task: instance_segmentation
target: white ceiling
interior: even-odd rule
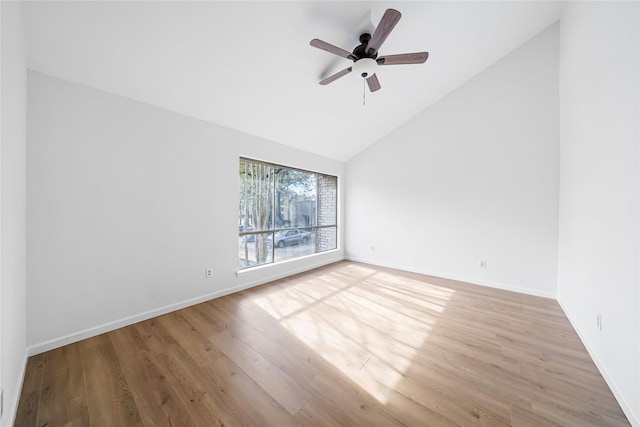
[[[25,2],[24,13],[30,69],[106,91],[338,160],[345,161],[409,119],[557,20],[562,8],[561,2],[525,1],[487,2],[424,1],[394,2],[180,2],[67,2]],[[425,64],[380,67],[377,73],[383,89],[375,93],[366,92],[366,105],[362,106],[363,84],[354,73],[323,87],[317,81],[351,65],[350,61],[309,46],[310,39],[318,38],[350,51],[356,46],[360,32],[373,30],[388,7],[400,10],[402,18],[380,50],[381,55],[429,50],[430,56]]]

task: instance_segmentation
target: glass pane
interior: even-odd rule
[[[337,227],[324,227],[317,229],[317,236],[318,252],[320,252],[335,249],[337,248]]]
[[[278,232],[275,233],[275,241],[274,256],[276,262],[287,259],[314,254],[316,251],[316,236],[315,231],[310,231],[300,229],[302,230],[293,230]]]
[[[316,174],[304,171],[279,167],[275,169],[276,177],[276,229],[298,227],[316,226]]]
[[[269,230],[273,228],[272,214],[273,210],[274,172],[274,166],[257,162],[253,162],[245,160],[240,160],[240,193],[239,218],[240,232],[245,231],[256,231]]]
[[[273,233],[260,233],[256,234],[239,235],[239,268],[241,269],[272,263],[273,261],[273,253],[270,244]]]

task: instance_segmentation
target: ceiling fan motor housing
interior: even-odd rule
[[[353,52],[357,59],[367,58],[376,59],[378,55],[377,51],[373,50],[369,53],[366,52],[368,44],[372,36],[368,33],[361,34],[359,39],[361,44],[356,47]]]

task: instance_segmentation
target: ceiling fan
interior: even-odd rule
[[[429,52],[421,52],[390,55],[378,57],[378,51],[401,17],[401,13],[393,9],[387,9],[373,34],[363,33],[359,38],[361,44],[350,52],[318,39],[311,40],[310,45],[353,61],[353,65],[320,81],[319,85],[326,85],[352,72],[356,72],[366,80],[371,92],[375,92],[382,87],[375,73],[377,66],[382,65],[419,64],[426,62]]]

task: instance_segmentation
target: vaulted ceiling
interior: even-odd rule
[[[27,39],[28,65],[30,69],[102,90],[338,160],[345,161],[396,128],[560,18],[561,2],[527,1],[490,2],[486,1],[330,2],[218,2],[147,1],[81,2],[24,2],[24,16]],[[387,7],[402,12],[402,18],[380,50],[381,55],[429,50],[430,57],[424,65],[381,66],[377,73],[383,89],[374,93],[364,92],[367,102],[363,105],[363,80],[352,73],[326,86],[319,86],[318,81],[350,65],[350,61],[309,46],[310,39],[318,38],[350,51],[357,45],[360,33],[373,31]]]

